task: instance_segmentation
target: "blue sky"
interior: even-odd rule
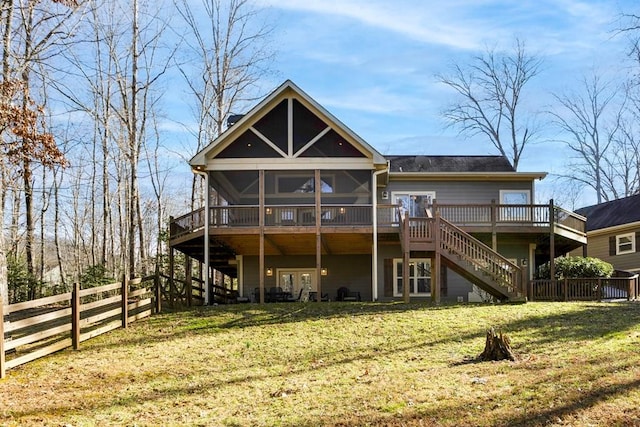
[[[464,64],[488,48],[510,49],[516,37],[525,41],[528,51],[544,58],[543,70],[527,89],[525,110],[532,114],[547,110],[553,101],[551,94],[579,89],[577,83],[582,76],[596,70],[614,79],[625,72],[625,39],[615,34],[621,12],[638,12],[637,2],[629,1],[530,0],[514,1],[466,0],[433,1],[414,0],[259,0],[275,23],[274,39],[277,52],[276,75],[271,77],[271,88],[289,78],[383,154],[497,154],[495,148],[482,138],[469,139],[457,135],[457,129],[446,129],[440,113],[454,94],[435,79],[436,74],[447,72],[453,62]],[[566,154],[559,144],[546,141],[530,147],[524,154],[519,171],[560,172],[566,161]],[[582,196],[586,203],[590,202],[587,192]],[[546,137],[551,139],[553,131],[549,128]],[[542,192],[551,195],[552,190],[546,189]]]
[[[453,93],[436,79],[437,74],[447,73],[453,63],[465,64],[489,48],[510,49],[517,37],[526,43],[527,51],[543,58],[542,73],[527,87],[524,97],[523,112],[537,116],[542,124],[545,119],[541,112],[549,109],[553,102],[552,94],[579,90],[579,79],[595,70],[608,79],[621,79],[629,70],[625,54],[628,45],[624,37],[616,35],[621,12],[639,12],[636,2],[629,0],[531,0],[509,1],[475,0],[254,0],[265,11],[264,17],[274,27],[273,44],[277,56],[273,66],[274,73],[263,80],[264,94],[290,79],[382,154],[499,154],[486,139],[460,137],[455,128],[446,128],[440,113],[452,99]],[[567,190],[553,184],[553,174],[560,173],[568,160],[568,154],[558,142],[550,142],[556,135],[551,127],[544,127],[544,139],[524,151],[519,171],[544,171],[552,174],[538,186],[538,200],[559,199],[567,194]],[[594,203],[594,196],[586,191],[562,202],[567,208],[574,208]]]

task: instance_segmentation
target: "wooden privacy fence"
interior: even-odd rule
[[[637,299],[640,291],[639,286],[638,274],[630,277],[594,278],[572,278],[548,280],[532,280],[529,284],[529,299],[532,301],[563,301],[588,300],[598,301],[609,299],[624,299],[628,300]]]
[[[148,276],[81,290],[80,284],[74,284],[73,291],[58,295],[4,306],[0,303],[0,373],[0,378],[4,378],[7,370],[69,347],[78,349],[81,342],[120,327],[126,328],[128,324],[151,315],[152,311],[160,312],[158,276]]]

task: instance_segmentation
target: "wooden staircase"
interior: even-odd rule
[[[401,229],[401,240],[404,252],[409,253],[419,251],[434,252],[439,260],[445,265],[494,297],[501,301],[522,302],[526,300],[520,268],[494,250],[450,222],[436,214],[435,218],[404,218]],[[439,272],[439,267],[434,270]],[[433,279],[438,283],[438,278]]]

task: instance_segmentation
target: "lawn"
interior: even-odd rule
[[[11,371],[0,384],[0,425],[95,426],[123,425],[268,426],[427,426],[565,425],[580,426],[640,425],[640,305],[636,303],[530,303],[522,305],[443,305],[384,303],[331,303],[217,306],[162,314],[83,343],[79,351],[67,350]],[[474,359],[483,349],[486,330],[492,326],[508,334],[518,358],[515,362],[478,362]]]

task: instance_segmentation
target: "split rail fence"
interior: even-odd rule
[[[4,378],[7,370],[69,347],[78,349],[81,342],[118,328],[127,328],[128,324],[150,316],[152,311],[160,312],[160,288],[156,275],[83,289],[76,283],[70,292],[30,301],[7,305],[0,304],[0,363],[0,378]]]

